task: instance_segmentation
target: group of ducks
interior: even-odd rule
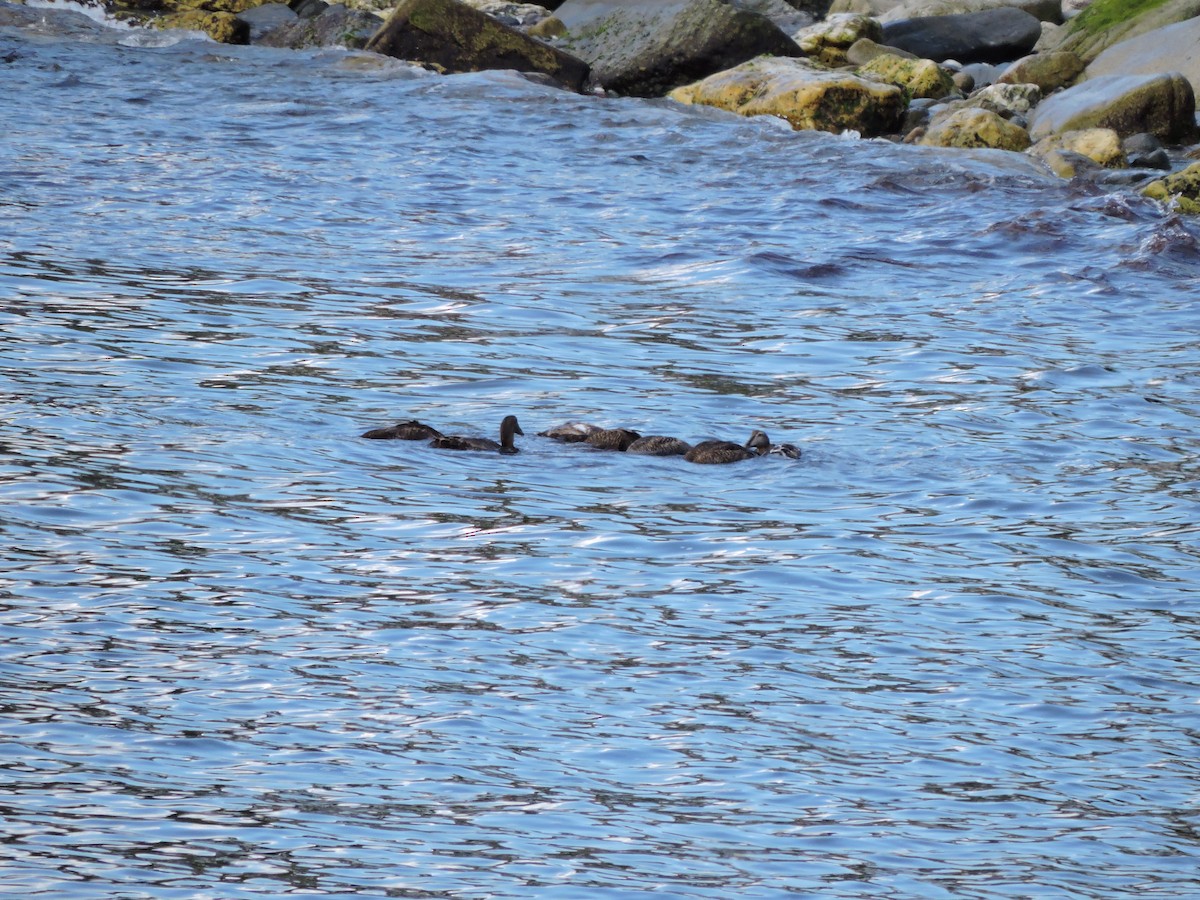
[[[722,440],[706,440],[693,445],[674,437],[662,435],[643,436],[627,428],[603,428],[588,423],[572,422],[543,431],[538,435],[565,443],[584,443],[594,448],[655,456],[681,456],[688,462],[704,464],[723,464],[773,454],[795,459],[800,457],[800,450],[792,444],[772,444],[764,431],[754,430],[745,444]],[[500,424],[499,441],[484,437],[446,435],[429,425],[413,420],[367,431],[361,437],[371,439],[428,440],[431,447],[450,450],[486,451],[513,454],[520,452],[514,443],[515,435],[525,435],[515,415],[506,415]]]

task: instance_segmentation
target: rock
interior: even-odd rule
[[[738,0],[737,5],[742,9],[760,14],[772,21],[780,30],[789,35],[812,24],[824,16],[824,12],[815,12],[819,4],[808,3],[808,8],[799,0],[795,3],[790,3],[783,0]]]
[[[556,13],[569,30],[563,47],[590,64],[594,80],[608,91],[650,98],[764,54],[791,57],[803,55],[793,40],[766,17],[717,0],[644,0],[636,5],[615,0],[565,0]]]
[[[1200,214],[1200,163],[1196,163],[1181,171],[1152,182],[1142,189],[1142,193],[1146,196],[1172,206],[1182,212],[1192,214]]]
[[[1092,128],[1049,136],[1040,140],[1028,150],[1031,155],[1047,162],[1053,170],[1057,167],[1050,160],[1051,154],[1059,153],[1057,159],[1061,159],[1061,152],[1080,155],[1105,168],[1118,168],[1126,165],[1126,156],[1119,136],[1114,130],[1106,128]]]
[[[289,5],[296,13],[300,19],[316,17],[331,6],[323,0],[293,0]]]
[[[531,36],[543,39],[555,38],[560,37],[566,34],[566,25],[556,16],[551,15],[532,26],[526,32]]]
[[[964,63],[977,62],[1006,62],[1028,54],[1041,35],[1041,26],[1038,19],[1019,9],[1004,7],[979,12],[953,15],[911,18],[886,23],[883,28],[883,43],[904,49],[920,57],[940,61],[954,59]]]
[[[1086,69],[1085,78],[1091,78],[1109,75],[1152,74],[1168,71],[1180,72],[1191,83],[1194,92],[1200,92],[1200,17],[1153,30],[1116,44],[1103,51]]]
[[[1156,75],[1107,76],[1089,80],[1050,96],[1034,110],[1030,120],[1030,132],[1035,141],[1052,134],[1094,127],[1109,127],[1123,136],[1149,131],[1164,141],[1179,142],[1195,132],[1195,99],[1190,83],[1178,72]]]
[[[961,70],[953,74],[952,79],[956,90],[965,95],[975,90],[976,86],[975,78],[969,71]]]
[[[745,115],[771,115],[785,119],[797,130],[819,130],[837,133],[851,129],[865,136],[874,136],[894,131],[900,122],[906,104],[899,88],[845,73],[817,69],[802,60],[773,57],[760,57],[734,68],[672,91],[669,97],[682,103],[711,105]]]
[[[966,148],[992,148],[1019,151],[1025,150],[1030,144],[1030,138],[1025,129],[1007,121],[994,112],[980,108],[969,108],[958,110],[946,116],[936,116],[920,141],[921,145]]]
[[[362,49],[383,24],[379,17],[372,13],[336,4],[316,15],[279,26],[268,31],[255,42],[264,46],[296,49],[308,47],[322,47],[339,46],[351,49]]]
[[[828,15],[851,13],[871,16],[878,19],[895,7],[900,5],[904,0],[834,0],[828,11]]]
[[[201,31],[216,41],[229,44],[248,44],[250,36],[250,26],[230,11],[211,11],[195,8],[181,10],[152,19],[154,26],[161,28],[176,28]]]
[[[236,16],[248,25],[249,29],[248,41],[254,43],[269,31],[281,25],[288,24],[297,20],[298,16],[288,5],[281,3],[266,3],[243,12]]]
[[[878,41],[882,35],[882,30],[878,21],[867,16],[854,14],[838,14],[829,16],[826,20],[798,31],[793,37],[797,44],[813,61],[832,68],[847,64],[847,50],[860,39]]]
[[[911,98],[925,98],[940,99],[952,93],[955,87],[953,79],[949,72],[930,60],[908,59],[893,55],[880,55],[856,70],[856,74],[901,87]]]
[[[1069,51],[1054,51],[1022,57],[1006,68],[996,81],[1000,83],[1017,84],[1036,84],[1044,94],[1048,94],[1073,82],[1084,69],[1083,61],[1074,53]]]
[[[1056,148],[1048,151],[1044,156],[1040,157],[1043,163],[1056,175],[1065,179],[1072,179],[1085,176],[1094,177],[1101,167],[1092,160],[1083,154],[1060,148]]]
[[[1062,0],[1062,13],[1064,20],[1072,18],[1090,6],[1094,0]]]
[[[1027,116],[1042,100],[1042,91],[1034,84],[993,84],[980,89],[966,99],[957,103],[960,108],[978,107],[992,111],[1010,120],[1016,116]]]
[[[549,16],[549,10],[543,6],[534,4],[514,2],[510,0],[462,0],[465,4],[486,14],[506,25],[514,28],[525,29],[533,26]]]
[[[1071,50],[1088,64],[1110,46],[1156,29],[1200,16],[1200,0],[1170,0],[1155,2],[1143,0],[1098,0],[1070,21],[1058,35],[1057,41],[1053,46],[1047,45],[1046,49]]]
[[[396,58],[418,62],[445,72],[462,72],[492,69],[510,69],[530,73],[541,73],[576,91],[582,91],[589,77],[587,64],[563,51],[532,38],[456,0],[404,0],[367,44],[366,49]]]
[[[878,15],[882,22],[895,21],[906,18],[970,13],[1005,7],[1021,9],[1040,20],[1058,23],[1062,21],[1062,8],[1060,0],[905,0]]]
[[[852,44],[846,52],[846,62],[851,65],[860,66],[866,64],[876,57],[882,55],[891,55],[909,59],[918,59],[915,55],[899,49],[878,43],[868,38],[861,38]]]

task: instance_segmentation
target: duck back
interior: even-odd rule
[[[632,430],[620,428],[600,429],[588,435],[585,442],[598,449],[606,450],[625,451],[634,442],[640,438],[640,434]]]
[[[409,421],[370,430],[362,434],[362,438],[375,439],[414,440],[426,440],[442,437],[441,433],[436,429],[428,425],[415,420]]]
[[[742,445],[733,442],[721,440],[707,440],[696,445],[684,454],[685,461],[702,464],[725,464],[753,458],[757,455],[754,451]]]
[[[652,435],[639,438],[631,443],[625,452],[638,454],[658,456],[667,456],[684,455],[691,449],[691,445],[675,437],[660,435]]]

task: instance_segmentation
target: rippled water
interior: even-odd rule
[[[1127,193],[1072,187],[1005,153],[948,153],[817,135],[670,104],[573,96],[502,73],[442,78],[361,56],[260,50],[13,27],[0,32],[0,367],[0,635],[0,893],[59,898],[440,897],[1192,897],[1200,894],[1197,428],[1200,406],[1197,227]],[[684,436],[744,438],[755,427],[802,446],[805,456],[712,467],[554,445],[535,432],[577,418]],[[363,441],[363,429],[415,416],[448,430],[491,434],[510,411],[525,427],[517,457],[444,453],[418,443]]]

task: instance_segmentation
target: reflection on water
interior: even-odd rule
[[[573,97],[496,73],[443,79],[345,64],[346,58],[186,44],[157,49],[57,41],[0,31],[12,91],[0,92],[12,153],[0,163],[0,366],[0,534],[0,708],[6,884],[23,896],[121,898],[305,896],[1098,897],[1192,894],[1196,868],[1197,412],[1194,225],[1138,199],[1060,183],[1009,154],[954,155],[811,135],[668,104]],[[757,427],[805,454],[711,467],[556,444],[534,433],[572,418],[685,437],[743,439]],[[362,441],[363,429],[415,416],[444,429],[486,434],[509,411],[525,425],[518,456],[442,453],[419,442]]]

